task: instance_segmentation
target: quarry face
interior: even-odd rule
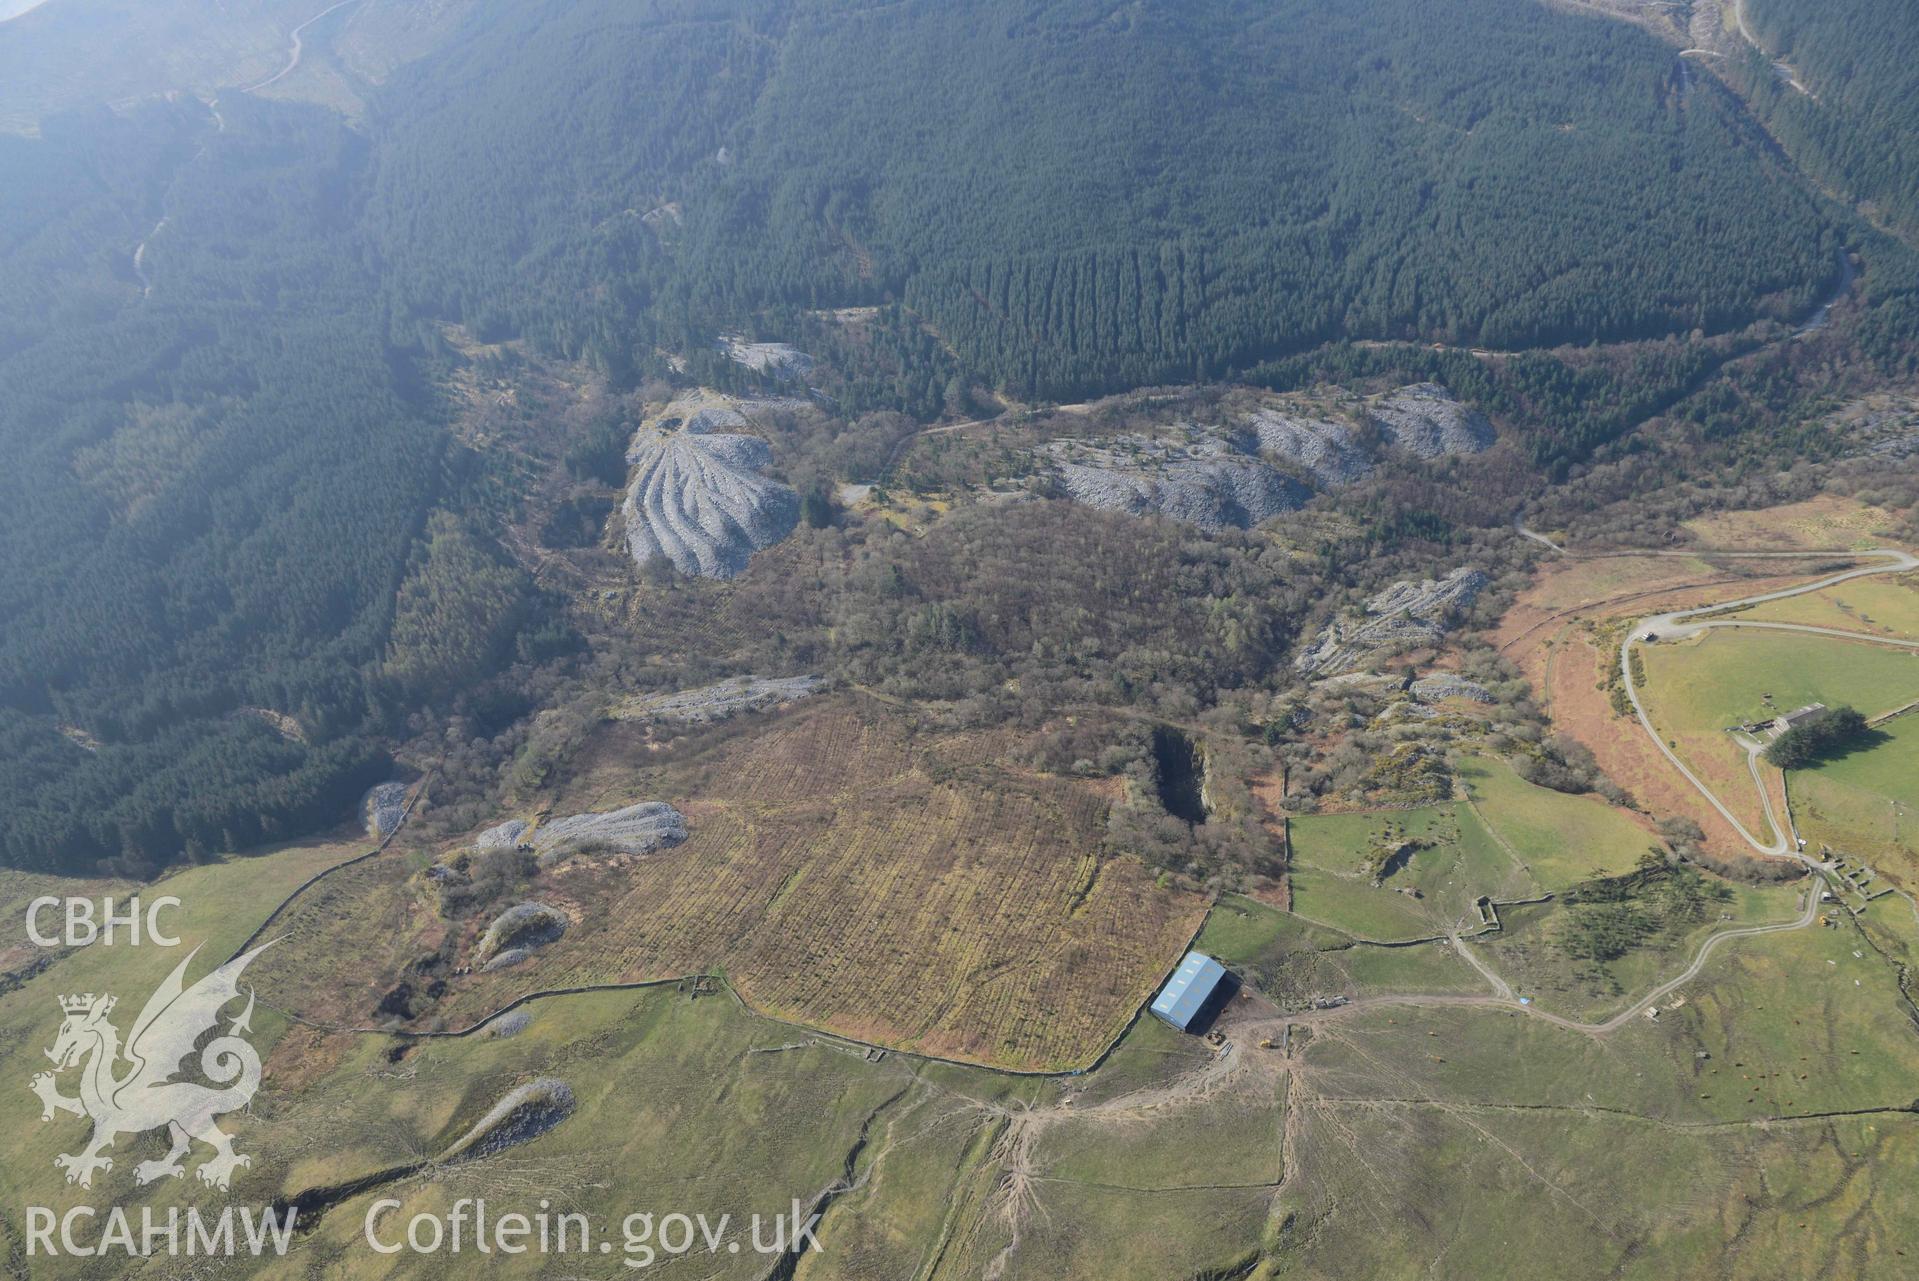
[[[1159,514],[1209,531],[1256,526],[1277,515],[1299,509],[1317,493],[1334,492],[1365,478],[1393,450],[1422,462],[1484,452],[1497,438],[1487,418],[1436,383],[1417,383],[1365,398],[1344,393],[1331,403],[1299,408],[1290,401],[1258,406],[1248,415],[1212,425],[1181,422],[1159,430],[1053,440],[1038,451],[1068,497],[1087,506],[1139,515]]]

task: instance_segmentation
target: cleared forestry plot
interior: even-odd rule
[[[562,938],[512,970],[452,975],[436,1004],[414,1017],[463,1028],[528,992],[720,972],[759,1011],[901,1048],[1018,1068],[1059,1068],[1088,1062],[1124,1025],[1200,922],[1202,899],[1158,888],[1143,863],[1097,855],[1106,804],[1090,785],[1015,771],[978,739],[916,739],[888,708],[839,698],[784,715],[663,764],[628,726],[606,726],[549,809],[557,814],[614,808],[641,799],[670,800],[687,815],[688,842],[642,859],[574,858],[534,877],[525,896],[556,906],[574,920]],[[407,956],[437,948],[442,927],[416,870],[395,859],[324,885],[289,914],[290,943],[263,982],[263,991],[319,1017],[372,1023],[371,997],[406,979]],[[365,982],[308,981],[320,954],[370,957]],[[344,1007],[334,994],[357,991],[360,1004]]]

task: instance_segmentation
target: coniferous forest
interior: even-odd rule
[[[979,386],[1022,400],[1064,400],[1159,383],[1371,371],[1361,339],[1526,351],[1598,341],[1704,339],[1805,316],[1829,293],[1861,231],[1806,185],[1731,91],[1634,26],[1522,0],[1455,0],[1437,22],[1423,0],[1200,0],[1120,6],[1088,0],[915,0],[871,9],[818,0],[502,0],[473,6],[438,47],[370,87],[356,115],[236,91],[51,115],[34,136],[0,135],[0,677],[0,861],[29,868],[142,870],[331,823],[388,766],[387,749],[410,711],[446,705],[506,665],[568,647],[488,523],[486,463],[448,431],[449,327],[585,364],[626,390],[684,356],[706,371],[715,334],[779,327],[813,308],[880,306],[885,353],[903,372],[852,388],[853,406],[934,419]],[[1460,354],[1460,392],[1533,413],[1532,461],[1561,473],[1707,369],[1696,346],[1648,357],[1638,384],[1614,383],[1531,354],[1494,379]],[[1757,7],[1815,75],[1830,52],[1824,19],[1772,0]],[[1879,163],[1854,127],[1838,142],[1803,125],[1836,172]],[[1865,97],[1833,119],[1878,119]]]
[[[496,331],[525,330],[609,362],[643,364],[647,344],[773,304],[819,307],[904,299],[983,377],[1020,394],[1065,397],[1154,382],[1208,378],[1339,337],[1416,338],[1513,348],[1735,328],[1758,316],[1799,314],[1838,273],[1836,238],[1814,199],[1793,183],[1729,93],[1633,27],[1510,0],[1464,0],[1436,24],[1414,0],[1111,6],[1063,3],[901,4],[870,12],[829,4],[526,5],[474,27],[458,58],[428,59],[395,79],[396,122],[371,212],[414,303]],[[514,139],[546,136],[556,120],[570,145],[559,158]],[[476,77],[493,88],[481,104],[455,88]],[[575,306],[588,276],[600,283],[587,310]]]
[[[1907,232],[1919,229],[1919,36],[1908,10],[1867,0],[1746,0],[1745,21],[1764,52],[1753,48],[1735,65],[1740,84],[1769,130],[1820,180],[1865,203],[1881,218]]]

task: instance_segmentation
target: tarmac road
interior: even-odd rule
[[[1889,643],[1919,651],[1919,642],[1890,641],[1886,638],[1800,624],[1764,623],[1723,619],[1688,620],[1703,615],[1795,597],[1865,576],[1919,570],[1919,557],[1893,548],[1847,554],[1885,562],[1838,573],[1798,586],[1688,610],[1668,612],[1640,620],[1630,628],[1621,644],[1622,680],[1638,721],[1661,754],[1757,852],[1763,855],[1793,857],[1813,868],[1821,865],[1803,855],[1775,814],[1765,787],[1760,786],[1773,839],[1764,842],[1749,832],[1717,795],[1678,757],[1658,732],[1645,709],[1633,677],[1632,650],[1647,635],[1657,636],[1659,642],[1689,638],[1716,627],[1739,627],[1794,631],[1876,643]],[[1722,556],[1765,557],[1780,553],[1715,553]],[[1757,782],[1756,753],[1747,748]]]
[[[1803,854],[1791,832],[1789,815],[1783,823],[1761,778],[1757,761],[1765,745],[1748,737],[1742,741],[1774,838],[1764,843],[1749,833],[1711,789],[1666,745],[1647,714],[1632,678],[1632,647],[1650,632],[1662,641],[1688,638],[1715,627],[1745,627],[1807,632],[1919,650],[1919,643],[1806,625],[1695,618],[1699,616],[1794,597],[1864,576],[1919,570],[1919,557],[1894,548],[1844,554],[1882,562],[1832,575],[1799,586],[1697,608],[1660,614],[1641,620],[1628,630],[1620,648],[1624,684],[1638,721],[1667,761],[1762,855],[1794,858],[1816,873],[1829,872],[1829,866]],[[1712,955],[1729,941],[1806,928],[1817,919],[1822,881],[1817,875],[1808,882],[1803,906],[1795,920],[1723,930],[1705,938],[1687,967],[1606,1020],[1588,1023],[1547,1012],[1517,997],[1507,982],[1455,934],[1450,937],[1455,950],[1495,989],[1491,996],[1387,995],[1361,998],[1337,1009],[1304,1011],[1288,1016],[1290,1022],[1305,1023],[1341,1018],[1356,1009],[1386,1006],[1502,1008],[1522,1012],[1568,1030],[1601,1037],[1619,1029],[1698,976]],[[1713,555],[1804,559],[1809,553],[1702,553]],[[1518,533],[1563,553],[1564,549],[1514,522]],[[1696,549],[1686,551],[1660,554],[1701,555]]]

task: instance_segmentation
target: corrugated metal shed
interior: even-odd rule
[[[1149,1006],[1151,1013],[1183,1031],[1188,1030],[1226,976],[1226,971],[1218,961],[1198,951],[1190,951]]]

